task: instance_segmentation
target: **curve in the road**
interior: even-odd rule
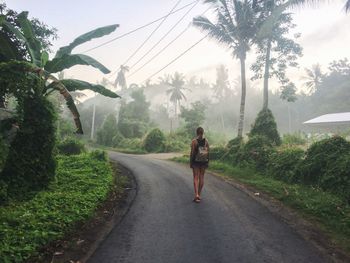
[[[311,244],[306,241],[284,222],[247,195],[221,180],[213,176],[207,175],[203,195],[203,201],[199,204],[193,203],[192,177],[190,169],[178,164],[163,160],[157,160],[141,156],[110,153],[111,159],[116,160],[133,172],[139,188],[138,193],[128,213],[120,224],[116,226],[88,261],[90,263],[116,262],[145,263],[190,263],[194,262],[209,263],[245,263],[274,262],[283,263],[318,263],[327,262]]]

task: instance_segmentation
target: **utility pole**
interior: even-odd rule
[[[93,108],[92,123],[91,131],[91,135],[90,139],[93,140],[94,136],[95,119],[96,107],[95,100],[94,99]],[[95,96],[96,98],[96,95]]]

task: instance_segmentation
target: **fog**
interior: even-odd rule
[[[241,76],[239,58],[232,56],[232,50],[209,37],[197,43],[206,33],[191,25],[193,18],[202,14],[213,22],[216,18],[215,11],[201,1],[196,2],[184,1],[178,3],[174,1],[100,1],[98,5],[80,1],[70,2],[61,0],[60,5],[71,8],[60,8],[54,10],[51,2],[40,3],[35,1],[13,1],[7,3],[8,7],[16,10],[28,10],[31,16],[39,18],[49,25],[57,28],[60,37],[53,44],[52,51],[56,51],[59,46],[65,45],[80,34],[102,25],[117,23],[121,26],[113,33],[105,38],[91,41],[77,48],[74,52],[90,55],[97,59],[112,71],[105,76],[91,67],[76,66],[64,72],[66,76],[101,84],[122,96],[122,99],[112,99],[97,95],[90,91],[84,91],[85,96],[76,99],[86,136],[91,138],[92,114],[95,105],[95,116],[94,135],[100,128],[108,114],[113,114],[118,120],[122,103],[129,104],[134,100],[131,95],[134,90],[142,89],[149,106],[149,127],[158,127],[167,133],[184,127],[184,121],[181,115],[182,108],[191,109],[193,103],[200,101],[205,107],[205,118],[202,124],[209,133],[215,134],[219,141],[231,139],[237,135],[241,97]],[[350,15],[344,11],[344,1],[340,0],[316,5],[305,5],[285,11],[291,14],[290,27],[284,37],[293,40],[295,44],[300,46],[300,52],[286,54],[283,62],[277,62],[274,75],[269,78],[269,107],[273,112],[280,133],[313,132],[348,132],[348,126],[338,126],[333,130],[328,127],[313,127],[302,123],[323,114],[349,111],[348,101],[350,97],[350,62],[345,59],[350,56],[349,52],[350,36],[348,32],[350,25]],[[258,60],[258,47],[252,43],[247,53],[246,66],[247,95],[245,104],[244,127],[244,134],[247,134],[263,104],[263,72],[254,73],[252,68]],[[306,71],[318,63],[322,74],[320,83],[311,90],[307,83],[313,77]],[[180,74],[182,83],[180,99],[174,100],[170,98],[176,72]],[[293,85],[295,101],[291,102],[281,99],[281,93],[287,82]],[[285,63],[285,75],[282,83],[278,72],[281,65],[277,63]],[[69,113],[62,109],[62,117],[70,122]],[[152,24],[146,24],[163,16],[167,16]],[[127,67],[121,75],[120,65]],[[173,14],[169,13],[182,7],[186,7]],[[261,76],[257,79],[253,78],[255,73]],[[275,46],[277,59],[280,54]]]

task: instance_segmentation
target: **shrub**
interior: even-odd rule
[[[211,147],[210,150],[210,160],[223,160],[227,154],[227,149],[224,147]]]
[[[189,151],[190,147],[190,144],[188,143],[186,143],[182,140],[178,138],[170,136],[168,136],[165,143],[165,152],[179,152],[187,150]]]
[[[122,148],[131,149],[142,149],[142,143],[141,139],[137,138],[126,138],[122,140],[119,146]]]
[[[315,143],[311,145],[309,149],[307,150],[305,159],[301,162],[298,168],[300,179],[303,183],[318,186],[322,185],[327,188],[324,181],[325,179],[324,177],[326,173],[329,181],[330,177],[334,177],[330,172],[335,169],[334,167],[337,162],[341,158],[346,155],[350,152],[350,144],[344,138],[337,136],[331,138],[322,140]],[[337,180],[336,177],[332,180]]]
[[[264,110],[260,111],[251,130],[249,135],[250,137],[254,136],[259,135],[265,136],[272,144],[276,145],[280,145],[281,143],[281,139],[278,132],[276,123],[273,115],[270,109],[262,109]]]
[[[27,97],[19,101],[18,109],[19,117],[18,123],[20,128],[11,144],[4,168],[0,176],[0,180],[5,182],[9,186],[7,190],[10,197],[19,198],[28,192],[40,190],[48,185],[55,174],[56,163],[53,155],[53,151],[55,143],[55,134],[56,128],[54,124],[55,120],[55,113],[52,104],[44,97],[32,95],[34,97]]]
[[[76,139],[72,138],[67,138],[65,139],[57,145],[58,152],[61,154],[66,155],[78,155],[85,151],[85,147],[83,143],[80,141]]]
[[[299,163],[302,159],[304,155],[304,151],[298,148],[289,148],[272,153],[269,159],[268,166],[268,173],[277,179],[287,182],[295,182],[295,175],[297,167]]]
[[[306,144],[307,141],[306,138],[299,133],[296,133],[292,134],[284,134],[283,137],[282,142],[283,140],[283,144],[292,145],[302,145]]]
[[[100,161],[106,161],[108,160],[107,153],[104,151],[98,150],[94,150],[90,152],[90,155],[92,159]]]
[[[123,141],[124,137],[121,133],[117,131],[113,138],[112,139],[112,145],[113,147],[117,147],[120,146],[121,142]]]
[[[346,200],[350,205],[350,153],[348,152],[335,160],[327,169],[321,179],[320,186],[325,190],[331,191]]]
[[[231,161],[232,163],[237,164],[239,154],[243,145],[244,145],[243,138],[241,137],[236,137],[228,142],[226,146],[227,152],[227,153],[224,159],[227,160]]]
[[[260,170],[264,170],[266,167],[269,159],[274,150],[271,144],[271,141],[264,136],[258,135],[250,137],[247,143],[241,147],[239,152],[237,156],[237,160],[240,165],[253,165],[256,169]]]
[[[151,152],[159,152],[164,151],[165,147],[165,141],[166,141],[165,137],[163,133],[160,129],[156,128],[149,132],[144,140],[143,145],[146,151]]]

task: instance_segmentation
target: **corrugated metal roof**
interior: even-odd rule
[[[313,124],[332,123],[350,123],[350,112],[345,112],[341,113],[338,113],[322,115],[313,119],[304,122],[304,124]]]

